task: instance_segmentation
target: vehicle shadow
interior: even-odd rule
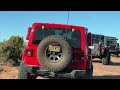
[[[105,75],[101,76],[93,76],[92,80],[93,79],[120,79],[120,75]]]
[[[120,66],[120,62],[113,62],[111,61],[109,65],[114,66]]]
[[[109,66],[120,66],[120,62],[113,62],[111,60]],[[103,63],[101,62],[103,61],[99,60],[95,59],[97,60],[92,60],[92,62],[97,63]]]
[[[94,59],[96,60],[92,60],[92,62],[97,63],[102,63],[102,61],[100,60]]]
[[[116,56],[117,55],[111,55],[111,57],[120,58],[120,55]]]

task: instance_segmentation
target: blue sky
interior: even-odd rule
[[[3,41],[4,39],[8,39],[11,37],[9,36],[16,35],[23,36],[25,41],[25,39],[27,32],[27,28],[33,24],[35,22],[43,22],[52,23],[65,24],[67,23],[67,19],[68,13],[67,11],[0,11],[0,41]],[[100,34],[100,33],[104,35],[110,36],[114,36],[118,38],[119,39],[118,41],[120,44],[120,11],[70,11],[70,15],[69,24],[74,25],[84,26],[87,27],[90,32]]]

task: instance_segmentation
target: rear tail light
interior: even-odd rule
[[[105,46],[102,46],[102,50],[106,49],[105,48]]]
[[[31,57],[33,56],[33,50],[31,49],[26,49],[26,56]]]

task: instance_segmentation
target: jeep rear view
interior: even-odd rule
[[[106,42],[107,42],[107,37],[103,35],[96,34],[92,34],[92,43],[94,47],[95,47],[92,51],[93,58],[99,58],[102,62],[103,65],[109,65],[110,63],[110,59],[111,55],[109,49],[109,48]]]
[[[71,78],[75,79],[82,78],[91,78],[93,73],[92,57],[91,53],[92,37],[91,33],[88,33],[88,31],[85,27],[69,25],[56,24],[42,23],[34,23],[31,28],[30,26],[28,29],[28,32],[26,38],[28,41],[28,45],[23,51],[22,55],[22,59],[21,63],[19,67],[19,71],[18,78],[21,79],[35,79],[39,76],[45,77],[48,78],[58,78],[56,79],[63,78]]]

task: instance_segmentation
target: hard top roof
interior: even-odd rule
[[[76,27],[88,29],[86,27],[73,25],[62,24],[50,23],[35,23],[32,25],[39,25],[43,24],[44,25],[57,26],[70,27]]]

